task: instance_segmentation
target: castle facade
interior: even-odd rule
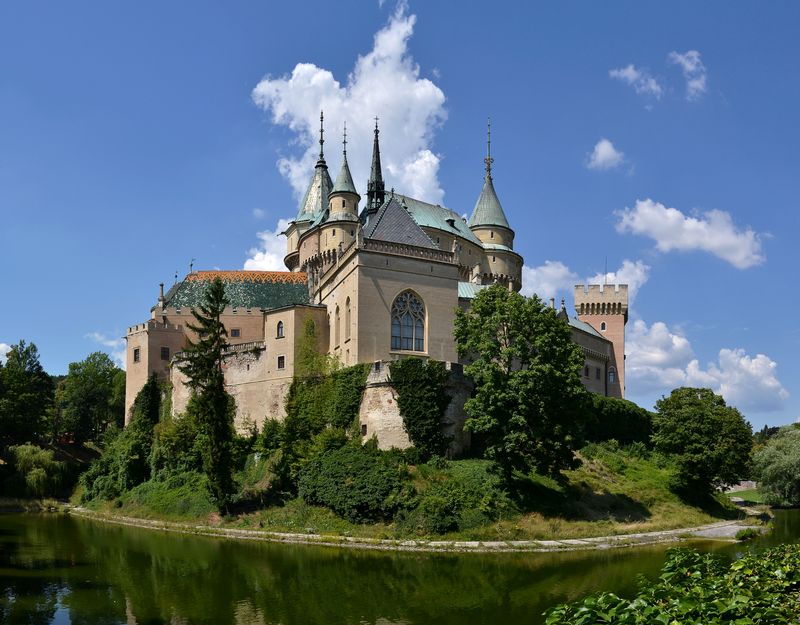
[[[223,281],[229,304],[222,318],[230,341],[225,357],[225,384],[237,403],[236,424],[242,429],[284,416],[284,401],[294,374],[295,357],[304,324],[314,322],[318,351],[332,355],[346,367],[360,362],[373,364],[360,415],[362,435],[377,435],[382,448],[409,444],[387,382],[388,362],[409,356],[444,361],[453,372],[453,394],[468,397],[468,383],[458,383],[460,366],[453,333],[455,311],[468,308],[478,292],[490,284],[500,284],[513,291],[521,290],[523,258],[514,248],[515,233],[497,196],[492,177],[493,158],[487,148],[483,187],[468,221],[444,206],[427,203],[385,188],[380,159],[379,130],[376,123],[371,170],[364,199],[357,191],[348,166],[345,140],[341,166],[334,183],[329,175],[320,132],[320,153],[306,193],[285,233],[287,240],[286,271],[193,271],[164,294],[163,286],[149,319],[127,330],[126,422],[136,395],[152,372],[173,382],[173,412],[182,412],[188,400],[188,388],[173,360],[193,336],[187,326],[209,283],[217,277]],[[570,327],[574,341],[581,347],[586,357],[582,378],[588,391],[623,398],[625,333],[628,310],[627,286],[577,285],[574,293],[577,316],[568,315],[562,299],[559,315]],[[455,440],[461,439],[457,401],[448,420]]]

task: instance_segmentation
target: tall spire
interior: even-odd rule
[[[484,160],[486,168],[486,177],[491,178],[491,170],[493,159],[491,156],[491,123],[490,118],[487,118],[487,155]]]
[[[491,126],[490,119],[487,119],[487,153],[484,159],[486,173],[482,190],[469,221],[470,228],[488,226],[498,226],[511,229],[494,188],[491,169],[494,160],[491,156]]]
[[[368,214],[376,213],[385,200],[385,188],[382,176],[380,156],[379,137],[378,119],[376,116],[375,121],[373,151],[370,177],[368,182],[367,193],[368,198],[365,210]]]
[[[299,208],[295,221],[312,221],[324,212],[328,204],[328,196],[333,186],[324,157],[323,147],[324,141],[324,116],[321,110],[320,117],[320,136],[319,140],[320,148],[319,158],[315,167],[314,173]]]
[[[320,151],[317,166],[318,167],[325,164],[323,145],[324,145],[324,115],[322,111],[320,113],[320,139],[319,137]]]

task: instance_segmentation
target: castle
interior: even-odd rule
[[[224,367],[227,388],[237,402],[236,425],[241,429],[284,416],[284,401],[294,373],[294,360],[302,327],[313,320],[320,352],[332,355],[346,367],[360,362],[373,364],[360,415],[362,435],[377,436],[381,447],[409,445],[391,391],[387,386],[388,361],[413,356],[446,362],[454,381],[451,432],[458,442],[462,415],[457,414],[469,392],[468,383],[458,383],[460,366],[453,333],[455,310],[468,308],[475,295],[489,284],[500,284],[515,292],[521,290],[523,258],[514,248],[514,233],[493,186],[490,134],[487,141],[483,187],[468,222],[449,208],[424,202],[385,188],[381,165],[378,125],[376,120],[371,168],[363,207],[348,166],[345,133],[341,167],[334,183],[326,164],[321,114],[319,158],[296,216],[286,229],[287,251],[284,261],[288,271],[194,271],[164,293],[163,287],[147,321],[127,329],[126,423],[134,399],[151,372],[173,381],[173,412],[182,412],[188,400],[188,388],[173,360],[193,336],[187,326],[210,281],[221,278],[229,304],[221,318],[229,335]],[[625,326],[628,314],[627,286],[577,285],[573,294],[577,316],[569,316],[562,300],[559,316],[570,326],[573,339],[585,353],[582,381],[591,392],[617,397],[624,396]]]

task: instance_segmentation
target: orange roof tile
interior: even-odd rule
[[[197,271],[187,275],[184,281],[212,281],[218,277],[224,282],[276,283],[306,284],[307,280],[307,274],[302,272],[260,271],[246,270],[212,271]]]

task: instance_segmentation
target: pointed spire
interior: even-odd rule
[[[487,154],[484,160],[486,170],[483,187],[468,224],[471,228],[485,226],[498,226],[511,229],[494,188],[491,170],[494,159],[491,156],[491,124],[489,119],[487,126]]]
[[[323,147],[324,143],[324,115],[321,110],[320,117],[320,136],[319,140],[320,148],[319,158],[316,164],[314,173],[299,208],[295,221],[313,221],[327,209],[328,203],[328,197],[333,186],[324,157]]]
[[[345,121],[343,135],[343,160],[341,168],[331,191],[331,194],[343,192],[358,195],[351,174],[347,160],[347,153],[346,148],[347,142],[346,123]]]
[[[320,137],[319,139],[320,149],[318,161],[316,167],[326,166],[323,147],[324,143],[324,115],[322,111],[320,113]]]
[[[385,196],[385,188],[381,168],[379,139],[378,116],[375,120],[373,151],[371,170],[367,193],[368,199],[365,211],[369,214],[376,212],[384,202]]]

